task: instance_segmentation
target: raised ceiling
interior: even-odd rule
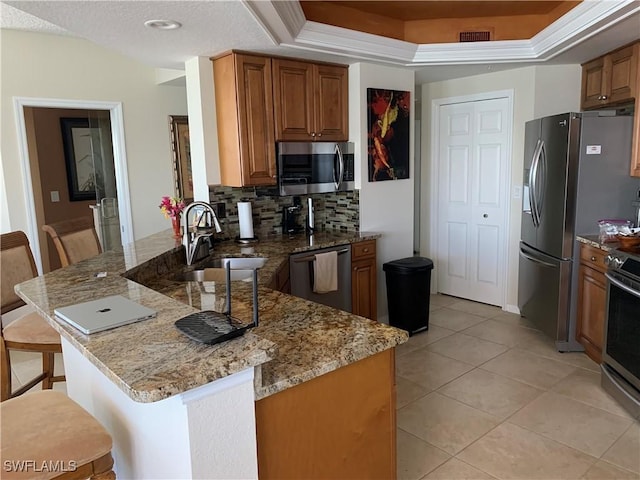
[[[101,0],[82,1],[68,0],[0,0],[0,27],[77,36],[155,67],[183,70],[185,61],[196,56],[213,56],[230,49],[235,49],[348,64],[363,61],[406,67],[415,70],[418,84],[513,68],[527,64],[555,63],[560,64],[581,63],[640,38],[640,0],[583,1],[531,39],[467,43],[419,43],[382,36],[379,28],[374,34],[308,20],[299,2],[290,0],[124,0],[117,2]],[[421,5],[435,8],[440,2],[417,2],[382,1],[378,2],[357,2],[361,7],[371,3],[373,8],[387,7],[399,16]],[[182,29],[168,31],[153,31],[144,27],[144,21],[154,18],[172,19],[183,23]],[[547,8],[557,3],[518,1],[497,2],[496,8],[510,8],[527,4]],[[470,15],[473,11],[468,2],[450,2],[448,12],[465,5],[462,10]],[[379,25],[387,25],[393,18],[385,16]],[[513,25],[526,24],[523,17]],[[486,7],[493,2],[481,2],[479,6]],[[346,2],[343,8],[351,8],[352,3]]]
[[[393,2],[363,1],[314,0],[299,2],[307,20],[419,44],[448,43],[458,42],[460,32],[487,32],[491,40],[520,40],[529,39],[557,20],[581,2],[579,1],[398,1]]]

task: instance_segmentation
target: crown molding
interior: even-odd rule
[[[640,11],[640,3],[636,0],[619,0],[617,1],[584,1],[535,36],[531,40],[532,48],[537,58],[541,60],[548,60],[584,41],[603,30],[610,27],[632,15]]]
[[[280,45],[295,42],[295,39],[303,28],[305,24],[306,20],[304,13],[298,1],[276,1],[254,0],[241,0],[242,3],[254,17],[267,35],[271,38],[275,45]]]
[[[363,60],[369,60],[407,67],[493,63],[504,63],[546,61],[552,58],[636,13],[640,12],[640,2],[636,0],[585,0],[562,17],[529,40],[523,40],[465,43],[417,44],[319,23],[307,21],[298,1],[243,0],[244,4],[275,43],[281,46],[328,53]]]

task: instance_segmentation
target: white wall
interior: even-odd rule
[[[567,112],[580,110],[581,74],[582,70],[581,65],[536,66],[535,71],[534,119]]]
[[[522,186],[524,143],[524,130],[525,122],[537,117],[579,109],[580,81],[580,65],[570,65],[568,66],[535,66],[422,85],[422,165],[421,234],[420,251],[422,256],[431,256],[435,255],[430,244],[431,223],[430,214],[430,197],[429,193],[431,182],[431,115],[432,101],[436,99],[468,95],[510,89],[514,89],[514,112],[511,160],[510,203],[507,262],[506,303],[503,308],[512,311],[517,311],[518,261],[518,245],[520,237],[521,198],[513,198],[513,186]]]
[[[18,148],[13,97],[25,97],[123,102],[125,141],[135,239],[170,227],[169,223],[160,213],[158,207],[161,195],[174,194],[173,186],[171,150],[167,115],[183,115],[187,113],[186,92],[183,86],[157,86],[154,69],[80,39],[12,30],[1,30],[1,116],[2,132],[0,156],[2,174],[0,178],[2,189],[8,200],[8,209],[0,208],[0,231],[27,230],[27,213]]]
[[[360,189],[359,197],[360,205],[360,227],[362,231],[382,233],[382,237],[377,241],[378,307],[378,320],[386,321],[387,313],[386,284],[382,264],[388,261],[411,256],[413,252],[414,145],[413,128],[415,117],[415,109],[413,105],[415,87],[414,73],[412,70],[361,63],[349,66],[349,122],[350,140],[355,143],[356,159],[356,188]],[[412,105],[410,117],[410,178],[401,180],[376,182],[368,182],[367,125],[367,88],[380,88],[407,91],[411,92]]]

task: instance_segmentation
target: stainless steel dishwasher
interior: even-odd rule
[[[295,254],[290,256],[290,272],[291,294],[296,296],[302,298],[350,312],[352,311],[351,296],[351,245],[343,245],[341,246],[321,249]],[[338,290],[333,292],[323,294],[313,293],[314,266],[315,254],[329,252],[332,251],[337,251],[338,267]]]

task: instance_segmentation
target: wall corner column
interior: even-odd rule
[[[211,62],[208,57],[195,57],[185,61],[186,86],[192,170],[193,176],[194,200],[209,202],[209,185],[220,185],[220,166],[218,150],[217,125],[215,110],[215,104],[213,70]]]

